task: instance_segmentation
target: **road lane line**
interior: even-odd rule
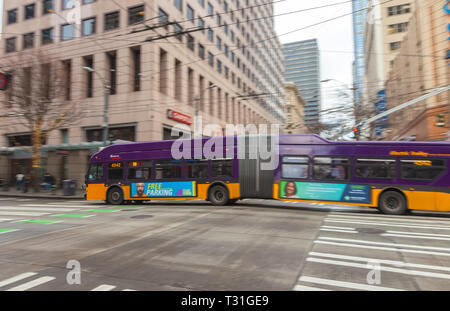
[[[101,285],[91,290],[92,291],[110,291],[117,287],[116,286],[108,285]]]
[[[123,290],[121,291],[135,291],[137,290],[129,289],[125,289]]]
[[[0,287],[4,287],[5,286],[13,283],[35,275],[37,275],[37,273],[31,272],[26,272],[28,273],[23,273],[13,277],[7,279],[2,281],[0,281]]]
[[[408,253],[426,254],[429,255],[446,256],[450,256],[450,253],[444,253],[429,251],[424,251],[408,249],[404,249],[388,247],[383,247],[364,245],[357,244],[343,243],[334,242],[322,241],[317,241],[317,240],[312,243],[318,244],[322,244],[338,246],[343,247],[350,247],[357,248],[372,249],[390,251]]]
[[[0,222],[11,221],[16,219],[4,218],[0,218]]]
[[[446,279],[450,279],[450,274],[439,273],[413,270],[402,269],[398,268],[388,267],[380,265],[379,267],[380,271],[384,271],[403,274],[417,276],[437,278]],[[360,268],[364,269],[373,270],[374,268],[372,265],[342,261],[325,259],[309,257],[305,261],[312,262],[321,263],[349,267]]]
[[[375,291],[403,291],[405,290],[378,286],[368,285],[364,284],[348,282],[339,281],[335,280],[319,278],[306,276],[300,276],[299,281],[317,284],[334,286],[360,290]]]
[[[328,240],[342,242],[358,243],[362,244],[377,245],[386,246],[403,247],[419,249],[437,250],[442,251],[449,251],[450,253],[450,248],[438,247],[425,246],[409,244],[388,243],[384,242],[378,242],[362,240],[354,239],[348,239],[329,237],[320,237],[317,239],[322,240]]]
[[[383,219],[381,220],[389,222],[391,221],[395,221],[400,223],[402,222],[406,222],[423,223],[427,224],[428,223],[434,224],[438,223],[440,225],[450,225],[450,221],[443,221],[437,220],[435,221],[431,220],[411,219],[401,218],[383,217],[383,218],[367,216],[355,216],[351,215],[347,216],[341,215],[328,215],[328,217],[341,218],[347,219],[364,220],[378,220]]]
[[[41,224],[48,225],[58,223],[62,223],[62,221],[43,220],[32,219],[34,220],[23,220],[15,221],[15,223],[28,223]]]
[[[55,279],[55,277],[45,276],[46,277],[41,277],[37,279],[23,284],[9,289],[6,291],[25,291],[32,288],[43,284],[51,281]]]
[[[320,227],[323,228],[334,229],[345,230],[355,230],[355,228],[346,227],[334,226],[327,226],[324,225]]]
[[[433,270],[437,270],[446,271],[450,272],[450,267],[442,266],[437,266],[420,264],[410,263],[399,261],[381,259],[375,258],[361,257],[344,255],[328,253],[313,252],[309,252],[309,256],[323,257],[328,258],[348,260],[367,262],[372,261],[379,262],[377,263],[392,265],[398,267],[409,267],[426,269]]]
[[[293,290],[296,291],[330,291],[332,290],[320,288],[307,286],[300,285],[296,285]]]
[[[49,216],[53,217],[71,218],[86,218],[91,217],[96,215],[93,214],[56,214],[52,215]]]
[[[343,223],[362,224],[371,225],[384,226],[399,227],[414,228],[427,229],[446,230],[450,230],[450,227],[446,227],[426,226],[421,226],[402,224],[388,223],[368,222],[362,222],[354,221],[348,220],[350,221],[344,220],[336,220],[327,218],[327,219],[323,220],[327,222],[339,223]]]

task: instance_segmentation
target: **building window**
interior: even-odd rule
[[[209,41],[213,42],[214,40],[214,33],[212,29],[210,28],[208,28],[208,37]]]
[[[214,67],[214,55],[212,53],[208,52],[208,62],[211,67]]]
[[[96,19],[95,17],[93,18],[84,19],[82,22],[82,35],[85,36],[95,34],[96,30]]]
[[[133,73],[134,78],[133,91],[140,91],[141,86],[141,46],[132,48],[131,49],[133,61],[134,75]]]
[[[24,49],[33,48],[34,46],[34,33],[28,33],[23,35],[23,47]]]
[[[175,98],[179,100],[183,99],[182,98],[182,80],[183,82],[182,75],[182,64],[179,60],[175,59],[175,66],[174,71],[175,77],[174,77],[175,83],[174,87],[175,93]]]
[[[42,14],[44,15],[49,14],[51,10],[54,10],[54,7],[53,0],[44,0],[43,3],[43,8],[42,6],[43,11]]]
[[[83,4],[89,4],[94,2],[97,0],[83,0]]]
[[[203,45],[202,44],[198,44],[198,54],[200,58],[204,60],[205,58],[205,49]]]
[[[219,60],[217,60],[217,71],[220,73],[222,73],[222,62]]]
[[[391,42],[390,45],[390,50],[393,51],[398,50],[400,48],[401,44],[401,42]]]
[[[404,5],[400,5],[389,7],[387,8],[388,12],[388,16],[392,16],[397,15],[410,13],[411,11],[411,5],[409,4],[402,4]]]
[[[62,61],[63,70],[64,78],[64,85],[65,99],[67,100],[71,100],[71,84],[72,78],[71,80],[72,70],[72,64],[71,60],[64,60],[66,61]]]
[[[114,52],[110,52],[106,53],[108,65],[108,73],[110,85],[110,94],[112,95],[116,94],[117,88],[117,54],[114,50]]]
[[[167,67],[168,57],[167,52],[161,49],[160,48],[159,63],[159,89],[161,93],[167,94]]]
[[[111,13],[105,14],[105,21],[104,30],[106,31],[119,28],[120,24],[120,11],[116,11]]]
[[[174,0],[174,4],[177,9],[182,12],[183,8],[183,4],[182,0]]]
[[[187,6],[187,16],[188,20],[189,20],[193,22],[194,20],[194,14],[195,14],[193,9],[188,5]]]
[[[6,53],[16,52],[16,37],[12,37],[14,38],[10,38],[6,39]]]
[[[202,29],[202,33],[206,32],[205,31],[205,24],[203,19],[199,17],[198,18],[198,27]]]
[[[145,12],[144,5],[140,5],[128,9],[128,24],[131,25],[137,24],[143,22],[145,17]]]
[[[44,45],[53,43],[53,32],[54,32],[53,28],[50,28],[42,30],[42,45]]]
[[[183,30],[181,26],[179,24],[175,23],[174,26],[174,33],[179,34],[175,37],[181,42],[183,41],[183,33],[182,35]]]
[[[406,23],[402,23],[389,25],[388,30],[389,30],[389,34],[400,33],[405,32],[407,31],[408,23],[409,22],[404,22]]]
[[[218,35],[216,38],[216,45],[219,50],[223,49],[222,48],[222,41],[220,37]]]
[[[169,22],[169,16],[164,10],[160,9],[159,10],[159,22],[161,25],[165,25],[164,29],[168,30],[168,25],[167,25]]]
[[[25,6],[25,20],[30,19],[35,17],[35,3],[28,5]]]
[[[89,98],[93,97],[93,87],[94,79],[93,81],[94,76],[94,72],[89,70],[90,71],[86,70],[85,75],[86,73],[86,84],[85,88],[86,92],[86,97]],[[93,56],[85,56],[84,58],[83,56],[84,67],[88,67],[89,68],[94,69]]]
[[[198,0],[199,4],[203,7],[205,7],[205,0]]]
[[[16,9],[12,9],[7,12],[7,24],[12,24],[17,22],[17,14],[18,10]]]
[[[211,4],[211,3],[208,2],[208,15],[212,17],[214,13],[214,8]]]
[[[195,40],[193,36],[189,34],[187,34],[187,46],[190,50],[194,51],[195,47]]]
[[[68,40],[73,39],[75,35],[75,31],[74,24],[67,24],[61,26],[61,41],[65,41]]]
[[[62,0],[62,6],[63,10],[67,9],[71,9],[75,7],[75,1],[73,0]]]

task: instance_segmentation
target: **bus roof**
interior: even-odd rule
[[[441,146],[450,147],[450,142],[441,141],[437,142],[397,141],[330,141],[314,134],[281,134],[279,137],[279,144],[282,145],[336,145],[381,146],[394,146],[398,147],[403,146],[405,147],[424,146],[436,147]],[[113,159],[114,155],[122,153],[133,152],[157,150],[170,150],[175,140],[166,140],[164,141],[140,142],[117,144],[106,147],[92,156],[98,159]],[[204,144],[210,137],[206,138],[192,139],[194,141],[203,140]],[[246,135],[248,137],[260,136],[258,135]],[[222,139],[230,138],[232,137],[221,137]],[[213,137],[217,139],[220,139],[220,137]],[[191,146],[196,146],[193,142]],[[189,138],[184,141],[190,140]]]

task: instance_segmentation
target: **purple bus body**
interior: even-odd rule
[[[319,156],[348,157],[351,162],[350,168],[354,168],[355,157],[385,157],[397,159],[411,158],[416,159],[432,159],[437,158],[446,159],[447,171],[431,182],[416,180],[401,180],[400,175],[400,165],[398,161],[396,166],[397,176],[395,180],[366,179],[356,178],[354,172],[350,173],[351,179],[346,183],[396,185],[409,185],[441,187],[443,188],[450,187],[450,168],[450,142],[388,142],[384,141],[376,142],[332,142],[315,135],[279,135],[279,156],[292,155],[300,155],[312,157]],[[130,161],[146,159],[172,159],[171,148],[174,141],[169,141],[130,143],[110,146],[95,154],[91,159],[91,163],[122,161]],[[443,155],[429,157],[405,155],[391,155],[391,152],[421,152],[433,155]],[[274,171],[274,180],[281,180],[279,164]],[[211,138],[191,139],[192,147],[196,146],[194,141],[202,140],[202,146]],[[237,146],[237,136],[233,137],[222,137],[225,147],[227,139],[233,139],[235,147]],[[239,176],[239,166],[234,164],[234,178]],[[233,154],[236,163],[238,162],[237,158],[238,150],[234,148]],[[310,178],[304,181],[315,181]],[[120,159],[113,158],[118,155]],[[191,151],[192,157],[195,152]]]

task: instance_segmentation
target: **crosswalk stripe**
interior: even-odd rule
[[[381,264],[385,264],[392,265],[398,267],[409,267],[426,269],[431,270],[437,270],[446,271],[450,272],[450,267],[442,266],[438,266],[419,264],[403,262],[401,261],[389,260],[374,258],[363,257],[343,255],[330,253],[310,252],[309,253],[310,256],[330,258],[337,259],[349,260],[365,262],[371,262],[369,261],[377,262]]]
[[[438,234],[432,233],[414,232],[396,231],[394,231],[388,230],[387,233],[397,234],[414,235],[426,236],[441,237],[446,237],[450,238],[450,235]]]
[[[38,273],[30,272],[26,272],[28,273],[23,273],[13,277],[7,279],[2,281],[0,281],[0,287],[2,287],[13,283],[24,279],[35,275]]]
[[[392,247],[387,247],[375,246],[365,245],[346,243],[335,242],[323,241],[319,241],[317,240],[312,243],[319,244],[332,245],[342,247],[362,248],[367,249],[374,249],[388,251],[401,252],[406,253],[410,253],[425,254],[429,255],[446,256],[450,256],[450,253],[445,253],[430,251],[425,251],[409,249],[404,249]]]
[[[446,230],[450,230],[450,227],[446,227],[428,226],[421,226],[404,224],[388,223],[371,222],[365,221],[367,222],[360,221],[344,220],[337,220],[328,218],[323,221],[337,223],[343,223],[362,224],[371,225],[384,226],[399,227],[414,228],[429,229]]]
[[[11,210],[16,211],[18,210],[23,211],[47,211],[62,211],[60,212],[68,211],[66,212],[73,211],[77,210],[79,209],[63,208],[51,208],[47,207],[43,208],[39,207],[16,207],[4,206],[0,206],[0,214],[3,210],[7,211]]]
[[[450,222],[450,219],[443,217],[430,216],[418,215],[388,215],[380,213],[375,213],[371,211],[363,213],[353,213],[347,212],[349,213],[341,212],[332,212],[328,213],[328,216],[345,216],[366,217],[370,217],[382,219],[388,218],[397,219],[411,219],[424,220]]]
[[[386,287],[369,285],[357,283],[338,281],[336,280],[319,278],[306,276],[301,276],[299,280],[299,281],[317,284],[334,286],[360,290],[375,291],[403,291],[405,290]]]
[[[42,216],[50,214],[48,213],[44,213],[26,212],[14,212],[4,211],[0,211],[0,215],[3,216]]]
[[[105,285],[101,285],[91,290],[92,291],[110,291],[117,287],[112,285],[107,285],[103,284]]]
[[[307,286],[300,285],[296,285],[293,290],[296,291],[330,291],[332,290],[320,288]]]
[[[388,267],[380,265],[378,268],[380,271],[384,271],[410,275],[428,277],[447,279],[450,279],[450,274],[446,274],[440,273],[430,272],[414,270],[409,270],[405,269]],[[308,257],[305,261],[312,262],[321,263],[341,266],[352,267],[373,270],[373,266],[365,264],[351,262],[334,260],[324,259],[320,258]]]
[[[6,291],[24,291],[35,287],[51,281],[55,279],[55,277],[45,276],[23,284],[9,289]]]
[[[0,218],[0,222],[11,221],[16,219],[4,218]]]
[[[426,236],[414,235],[396,234],[384,233],[379,235],[382,235],[380,236],[397,237],[415,239],[427,239],[432,240],[449,241],[450,239],[450,238],[436,237]]]
[[[378,242],[362,240],[354,239],[348,239],[329,237],[319,237],[319,240],[327,240],[343,242],[357,243],[361,244],[378,245],[385,246],[404,247],[409,248],[434,250],[445,251],[450,251],[450,248],[438,247],[424,246],[420,245],[406,244],[391,243],[383,242]]]
[[[328,217],[337,218],[351,219],[358,220],[378,220],[382,219],[383,221],[388,222],[394,221],[399,223],[404,222],[425,223],[437,224],[442,225],[450,225],[450,221],[435,220],[431,220],[413,219],[419,217],[403,218],[391,217],[387,217],[379,218],[381,217],[364,216],[342,215],[328,215]]]
[[[359,232],[352,230],[343,230],[333,229],[323,228],[318,229],[321,231],[334,232],[348,233],[355,234]]]
[[[129,289],[125,289],[123,290],[121,291],[135,291],[137,290]]]

